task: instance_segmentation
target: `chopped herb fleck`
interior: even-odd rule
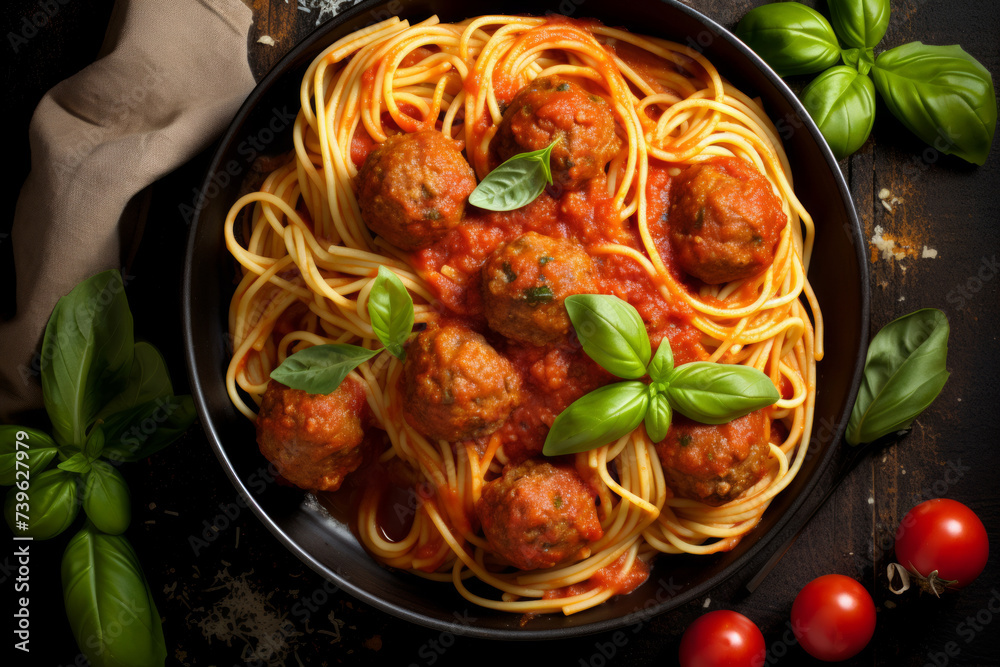
[[[426,199],[433,198],[433,194],[427,186],[426,184],[422,183],[421,186],[421,190],[422,196]]]
[[[690,444],[692,439],[689,434],[682,434],[679,439],[679,445],[682,447],[686,447]]]
[[[550,256],[544,256],[539,258],[538,262],[539,266],[544,266],[549,262],[553,260],[554,258]]]
[[[427,210],[424,214],[424,218],[428,220],[440,220],[441,216],[440,212],[436,208],[432,208]]]
[[[696,216],[694,228],[700,230],[703,226],[705,209],[703,207],[698,210]]]
[[[524,295],[528,305],[533,306],[551,302],[554,298],[554,294],[550,286],[545,285],[529,288],[524,290]]]
[[[570,90],[570,85],[566,82],[562,82],[564,83],[560,83],[557,87],[556,90],[560,92],[565,92]]]
[[[555,509],[560,509],[563,504],[563,500],[560,494],[553,497],[553,505]]]
[[[501,267],[507,282],[509,283],[514,282],[517,278],[517,274],[513,271],[511,266],[509,262],[503,262],[502,267]]]

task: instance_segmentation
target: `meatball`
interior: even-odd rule
[[[567,334],[571,325],[564,303],[568,295],[598,292],[597,277],[593,261],[580,246],[567,240],[552,238],[530,231],[497,250],[484,265],[481,287],[485,316],[492,329],[514,340],[535,345],[543,345],[555,342]]]
[[[416,133],[393,135],[368,155],[357,176],[358,201],[363,219],[371,230],[399,248],[410,251],[427,247],[439,240],[462,219],[466,201],[476,186],[475,174],[452,140],[434,130],[423,130]]]
[[[736,498],[759,481],[766,472],[769,452],[769,420],[763,411],[759,410],[722,425],[701,424],[675,413],[666,438],[655,445],[668,484],[677,496],[695,500],[714,506],[722,505]]]
[[[556,76],[537,78],[518,92],[506,110],[490,145],[497,165],[517,154],[543,149],[559,138],[551,154],[550,163],[554,183],[574,190],[586,181],[603,172],[605,167],[619,149],[620,143],[615,132],[615,122],[611,108],[603,98],[588,92],[578,85]]]
[[[594,492],[573,468],[530,459],[515,467],[507,466],[502,476],[484,485],[476,509],[486,538],[493,549],[512,565],[525,570],[550,567],[575,557],[585,557],[588,544],[602,537],[603,531],[597,516]]]
[[[482,336],[461,325],[451,324],[423,331],[408,348],[403,376],[405,400],[404,411],[409,423],[422,434],[436,440],[457,441],[478,438],[492,433],[501,426],[518,402],[520,381],[511,363],[486,342]]]
[[[256,422],[257,441],[262,454],[275,465],[281,475],[302,489],[322,491],[336,491],[346,476],[362,464],[364,431],[362,421],[366,404],[365,393],[361,384],[347,377],[336,390],[327,395],[313,394],[290,388],[273,380],[268,383]]]
[[[773,192],[770,184],[748,160],[722,157],[692,166],[680,174],[673,183],[674,199],[669,210],[668,223],[676,260],[684,271],[708,284],[718,284],[752,277],[766,270],[773,262],[777,243],[787,220],[780,200]]]

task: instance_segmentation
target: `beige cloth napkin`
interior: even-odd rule
[[[41,100],[30,123],[31,170],[18,199],[11,236],[15,261],[17,310],[13,319],[0,325],[0,421],[42,405],[39,378],[41,337],[55,302],[82,280],[103,270],[122,267],[122,253],[128,251],[139,212],[137,193],[204,150],[226,126],[254,85],[247,57],[247,36],[253,12],[238,0],[118,0],[99,60],[52,88]]]

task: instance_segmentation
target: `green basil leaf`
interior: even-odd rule
[[[34,429],[10,425],[0,425],[0,485],[13,485],[19,480],[29,480],[34,478],[47,468],[56,457],[59,451],[55,443],[48,434]]]
[[[130,523],[131,515],[130,493],[125,478],[113,467],[104,461],[95,461],[85,478],[82,505],[87,517],[99,530],[112,535],[118,535],[125,531]]]
[[[29,537],[39,540],[49,539],[58,535],[68,528],[76,517],[79,509],[77,494],[77,474],[53,468],[30,479],[27,491],[21,491],[16,486],[11,488],[6,496],[4,510],[6,522],[16,537]]]
[[[414,324],[414,310],[412,298],[406,288],[396,274],[384,266],[379,266],[378,274],[368,299],[368,310],[373,330],[378,338],[389,352],[401,361],[405,361],[405,352],[403,345],[410,334]]]
[[[189,395],[158,398],[131,409],[111,415],[103,425],[106,436],[106,443],[100,455],[110,460],[120,462],[130,462],[139,461],[149,457],[178,439],[191,425],[197,416],[193,401]]]
[[[883,327],[873,339],[868,349],[862,383],[848,425],[846,439],[852,445],[873,441],[885,435],[904,429],[935,400],[949,376],[946,365],[949,325],[945,314],[935,309],[923,309],[896,319]]]
[[[578,399],[556,417],[544,442],[543,455],[554,456],[586,451],[614,441],[636,429],[643,420],[649,404],[649,392],[646,384],[636,381],[629,381],[604,386],[589,393]]]
[[[689,418],[705,424],[722,424],[775,403],[781,396],[768,376],[754,368],[736,364],[725,364],[706,362],[693,362],[677,367],[666,393],[674,409]]]
[[[890,110],[907,128],[938,151],[956,155],[969,162],[983,165],[990,150],[997,122],[997,103],[992,79],[987,69],[959,46],[932,46],[914,42],[880,53],[872,70],[877,88]]]
[[[608,295],[580,294],[566,297],[565,306],[584,351],[603,368],[616,376],[628,379],[644,377],[650,359],[651,347],[644,323],[635,308],[619,298]]]
[[[103,419],[112,414],[129,409],[154,399],[170,396],[174,394],[171,382],[164,358],[157,348],[148,342],[142,341],[135,343],[133,360],[127,385],[123,391],[109,401],[101,410],[97,416],[98,419]]]
[[[271,378],[294,389],[298,389],[313,394],[328,394],[337,389],[345,377],[359,365],[377,355],[382,350],[371,350],[350,344],[328,344],[309,347],[291,355],[278,367],[270,373]]]
[[[672,418],[672,410],[667,395],[657,392],[652,394],[649,407],[644,418],[644,423],[647,434],[651,440],[655,443],[662,441],[666,436],[670,426]]]
[[[834,65],[841,58],[841,50],[836,36],[829,22],[816,10],[796,2],[783,2],[763,5],[748,12],[736,27],[736,35],[752,49],[781,76],[815,73]]]
[[[95,426],[89,435],[83,450],[83,454],[91,461],[96,460],[101,454],[106,442],[105,431],[99,426]]]
[[[550,156],[553,149],[560,139],[556,138],[547,148],[514,155],[488,174],[477,186],[469,197],[469,203],[482,209],[494,211],[509,211],[525,206],[539,196],[547,184],[551,184]]]
[[[67,544],[62,560],[61,575],[66,614],[79,648],[94,667],[126,667],[163,665],[167,656],[160,616],[135,552],[125,537],[104,534],[89,522]]]
[[[890,16],[890,0],[828,0],[827,4],[831,15],[831,22],[836,34],[846,45],[863,49],[873,48],[880,42],[888,27]]]
[[[133,359],[133,321],[128,306],[121,277],[117,270],[110,270],[96,275],[82,282],[58,301],[46,326],[42,347],[41,378],[44,404],[53,426],[54,439],[61,445],[83,446],[87,429],[103,406],[126,387]]]
[[[804,105],[816,123],[837,159],[843,159],[858,150],[867,140],[873,127],[875,115],[875,90],[871,79],[850,66],[837,66],[829,69],[820,75],[803,90],[801,98]]]
[[[91,460],[82,451],[73,455],[66,460],[57,465],[58,469],[77,474],[85,474],[89,472],[91,468]]]
[[[667,382],[673,374],[674,368],[674,358],[668,337],[664,335],[659,346],[648,367],[647,371],[651,379],[654,383],[659,382]]]

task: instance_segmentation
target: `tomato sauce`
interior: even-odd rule
[[[614,562],[598,570],[588,579],[579,583],[546,591],[542,599],[555,599],[579,595],[596,589],[601,590],[611,590],[613,595],[621,595],[631,593],[648,579],[649,567],[644,561],[637,559],[633,560],[631,569],[625,570],[627,553],[624,553]]]

